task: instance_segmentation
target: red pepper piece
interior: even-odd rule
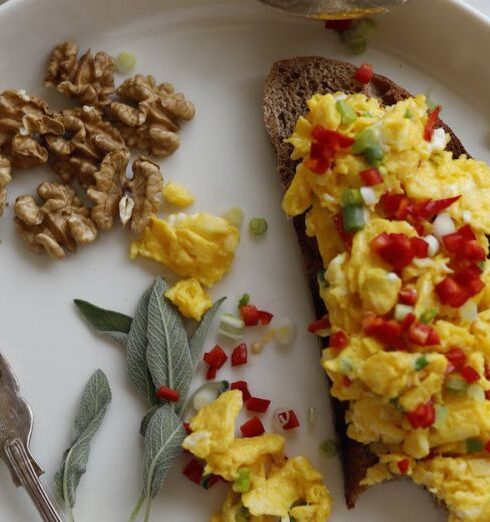
[[[265,431],[264,427],[259,417],[255,416],[240,426],[240,431],[244,437],[252,437],[262,435]]]
[[[424,128],[423,136],[426,141],[431,141],[434,131],[437,122],[442,108],[441,106],[438,106],[429,113],[427,121]]]
[[[431,401],[424,404],[420,404],[416,409],[411,412],[407,412],[406,416],[411,425],[414,429],[421,428],[427,428],[433,425],[435,421],[436,415],[435,409]]]
[[[272,401],[264,399],[253,397],[251,397],[251,398],[247,400],[246,405],[247,410],[257,413],[265,413],[267,410],[271,402]]]
[[[484,447],[485,451],[490,453],[490,441],[488,441],[485,445]]]
[[[281,426],[285,430],[289,430],[294,429],[300,426],[300,423],[294,411],[293,410],[289,410],[285,413],[288,415],[288,419],[286,423]]]
[[[332,348],[338,349],[342,349],[346,347],[348,343],[349,339],[347,335],[344,331],[340,330],[330,336],[329,346]]]
[[[320,125],[316,125],[313,129],[311,134],[312,138],[323,144],[333,148],[334,149],[343,148],[347,148],[351,146],[355,143],[355,139],[338,132],[330,130]]]
[[[186,422],[184,422],[183,425],[185,432],[186,430],[187,435],[189,435],[193,432],[192,431],[190,427],[190,424]]]
[[[465,366],[459,370],[460,373],[463,378],[470,384],[472,384],[476,382],[480,379],[480,376],[478,372],[471,366]]]
[[[465,239],[463,240],[470,241],[475,240],[477,239],[475,234],[473,230],[469,224],[466,224],[458,229],[457,232]]]
[[[462,251],[462,257],[467,260],[473,262],[478,262],[486,260],[486,254],[484,248],[480,246],[476,240],[470,240],[472,241],[467,241],[463,244]]]
[[[248,383],[245,381],[242,380],[231,383],[230,388],[232,390],[237,389],[241,391],[242,393],[242,398],[244,402],[248,401],[251,397],[251,395],[248,388]]]
[[[196,459],[192,459],[185,467],[183,470],[183,474],[190,480],[195,483],[200,485],[202,479],[204,468],[204,464]]]
[[[412,205],[411,212],[415,219],[431,221],[435,216],[447,208],[459,199],[462,195],[458,195],[453,197],[436,200],[428,200],[417,202]]]
[[[448,252],[454,254],[460,253],[463,247],[465,241],[462,235],[458,232],[454,232],[446,235],[442,237],[443,244]]]
[[[214,366],[209,366],[206,373],[206,379],[209,380],[213,380],[216,376],[217,372],[217,368],[213,367]]]
[[[461,348],[455,347],[449,350],[445,355],[445,356],[454,369],[458,370],[463,367],[466,362],[467,357],[464,351]]]
[[[415,314],[411,313],[408,313],[404,318],[402,322],[400,323],[402,331],[405,332],[409,329],[411,325],[415,322],[416,318]]]
[[[310,149],[310,158],[316,160],[328,160],[332,159],[335,155],[335,150],[322,143],[317,142],[313,142]]]
[[[383,179],[378,169],[374,168],[371,168],[360,172],[359,175],[364,185],[369,186],[373,186],[382,183]]]
[[[248,357],[247,347],[245,343],[242,343],[237,346],[234,349],[231,356],[231,365],[234,366],[242,365],[247,363]]]
[[[371,241],[371,248],[388,263],[392,265],[395,270],[400,270],[409,264],[414,259],[414,251],[411,240],[412,239],[404,234],[394,234],[382,233]]]
[[[200,484],[203,488],[207,490],[214,486],[214,485],[222,479],[219,475],[212,474],[208,474],[210,475],[203,476],[201,481]]]
[[[206,352],[203,356],[203,360],[207,363],[213,368],[220,369],[224,365],[228,358],[228,357],[222,348],[217,344],[210,352]]]
[[[393,219],[405,219],[408,213],[408,209],[409,199],[402,194],[398,194],[387,192],[382,195],[380,199],[381,206],[384,214],[386,218]]]
[[[254,326],[258,324],[259,320],[259,310],[254,305],[248,304],[241,307],[240,310],[241,316],[246,326]]]
[[[401,474],[404,475],[408,472],[410,464],[408,457],[397,462],[397,466]]]
[[[441,343],[438,335],[432,327],[428,325],[421,323],[414,323],[410,328],[408,334],[409,340],[413,343],[422,346],[429,346]]]
[[[342,385],[346,387],[350,387],[352,385],[352,381],[348,376],[344,375],[343,375],[341,379],[341,381]]]
[[[468,293],[465,290],[454,278],[449,276],[435,286],[435,289],[441,303],[456,308],[458,308],[464,304],[469,297]]]
[[[373,68],[371,64],[363,63],[357,70],[355,74],[355,79],[359,82],[363,84],[368,84],[372,79],[374,75],[373,70]]]
[[[328,29],[339,31],[345,31],[350,29],[352,25],[353,21],[353,19],[340,19],[338,20],[326,20],[325,23],[325,28]]]
[[[471,297],[475,296],[483,290],[485,286],[485,283],[480,279],[475,279],[467,283],[467,284],[465,288],[466,293]]]
[[[354,234],[346,232],[344,228],[343,222],[343,218],[342,211],[332,217],[334,224],[336,230],[346,249],[350,251],[352,247],[352,245]]]
[[[321,319],[311,322],[308,326],[308,331],[311,333],[316,333],[322,330],[326,330],[330,328],[331,326],[328,315],[324,315]]]
[[[399,301],[400,303],[412,306],[415,305],[417,298],[417,293],[415,289],[409,288],[402,288],[399,293]]]
[[[414,255],[417,258],[426,258],[428,255],[428,246],[429,246],[427,242],[421,238],[417,237],[412,237],[411,240],[411,244],[413,249]]]
[[[482,273],[482,270],[476,265],[472,264],[465,267],[454,274],[454,278],[459,284],[464,285],[468,284],[475,280],[479,280]]]
[[[166,386],[161,386],[156,390],[156,395],[159,400],[164,401],[176,402],[178,401],[180,397],[180,393],[178,391]]]
[[[330,160],[318,159],[309,158],[304,160],[304,164],[306,168],[313,172],[317,174],[323,174],[330,168],[331,164]]]
[[[260,324],[265,325],[271,324],[270,323],[274,315],[266,311],[260,310],[259,311],[259,320]]]

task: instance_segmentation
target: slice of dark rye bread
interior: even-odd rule
[[[386,77],[376,74],[368,85],[359,84],[354,78],[356,67],[352,64],[320,57],[298,57],[292,59],[279,61],[274,64],[265,82],[263,101],[263,113],[266,128],[277,155],[277,168],[284,191],[288,188],[294,176],[297,163],[289,158],[293,147],[283,141],[292,134],[297,118],[307,112],[307,100],[315,93],[334,93],[340,91],[347,93],[361,92],[371,97],[378,97],[386,105],[391,105],[412,95]],[[356,442],[346,436],[345,407],[340,401],[333,399],[336,428],[341,444],[346,504],[349,508],[353,508],[359,496],[367,488],[359,484],[365,476],[367,468],[376,463],[376,458],[365,445]],[[316,245],[316,240],[307,236],[305,232],[305,218],[301,215],[293,219],[294,225],[301,250],[315,310],[317,317],[323,316],[325,312],[324,304],[319,295],[316,276],[318,271],[323,268],[322,260]],[[437,124],[442,127],[452,136],[448,148],[457,157],[462,154],[467,154],[462,144],[449,127],[441,121]]]

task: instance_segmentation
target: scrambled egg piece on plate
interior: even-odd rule
[[[184,208],[189,206],[194,203],[194,197],[189,190],[177,183],[173,182],[169,182],[164,185],[163,191],[162,191],[165,199],[168,203]]]
[[[206,461],[205,474],[212,473],[222,476],[225,480],[234,482],[220,514],[213,517],[212,522],[237,522],[242,519],[266,522],[274,517],[294,517],[297,521],[322,522],[328,519],[331,511],[331,497],[322,480],[322,476],[305,457],[299,456],[286,460],[283,453],[284,447],[284,438],[276,434],[267,434],[246,438],[235,438],[235,421],[243,405],[242,396],[240,390],[232,390],[222,394],[212,403],[200,410],[190,423],[192,433],[183,441],[183,447],[196,456]],[[243,481],[243,475],[247,475],[245,485]]]
[[[132,259],[140,255],[160,262],[181,276],[194,278],[204,285],[210,287],[222,278],[230,269],[239,240],[239,232],[237,228],[229,224],[225,219],[205,213],[197,213],[189,215],[183,214],[171,216],[167,221],[152,217],[150,224],[144,231],[141,238],[131,244],[130,254]]]
[[[490,521],[490,287],[489,246],[486,234],[490,234],[490,168],[486,164],[463,156],[456,158],[446,149],[451,137],[438,124],[438,111],[430,111],[422,95],[387,106],[362,94],[338,94],[314,95],[308,102],[308,114],[299,118],[289,142],[293,146],[292,159],[299,161],[294,178],[283,199],[283,208],[289,217],[305,214],[306,234],[315,238],[326,269],[319,274],[319,292],[325,303],[331,328],[329,345],[324,351],[321,363],[332,381],[331,395],[347,403],[346,416],[349,437],[366,445],[379,457],[379,463],[368,470],[364,484],[371,484],[406,474],[444,501],[450,511],[450,521]]]
[[[166,291],[165,295],[169,300],[173,302],[183,316],[200,321],[203,315],[212,305],[212,301],[197,279],[190,278],[185,280],[181,280],[168,290]]]

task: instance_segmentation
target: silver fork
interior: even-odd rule
[[[26,490],[36,507],[44,522],[63,522],[38,478],[44,472],[31,454],[29,446],[33,423],[33,414],[28,404],[19,394],[19,385],[10,365],[4,356],[0,352],[0,456],[8,466],[14,483],[18,487],[23,486]]]

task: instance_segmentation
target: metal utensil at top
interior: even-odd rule
[[[320,19],[343,19],[364,17],[382,13],[390,10],[407,2],[409,0],[258,0],[264,3],[281,10],[294,15]]]
[[[15,485],[24,487],[30,496],[43,520],[47,522],[63,522],[46,493],[39,479],[43,471],[31,454],[29,446],[33,423],[32,411],[27,403],[19,394],[19,386],[16,378],[6,358],[0,352],[0,456],[8,466]]]

